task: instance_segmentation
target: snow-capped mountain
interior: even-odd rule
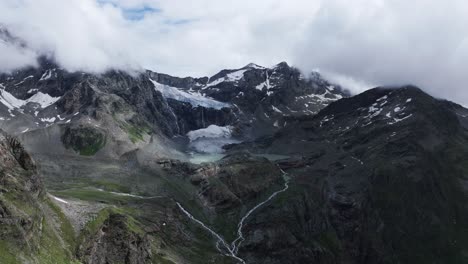
[[[347,92],[340,87],[328,82],[315,73],[305,76],[296,69],[283,62],[269,69],[252,63],[240,69],[223,70],[211,77],[194,78],[190,77],[181,78],[149,71],[136,75],[132,75],[115,70],[104,74],[93,74],[82,72],[68,72],[49,60],[41,57],[39,67],[31,67],[8,74],[0,74],[0,125],[11,134],[32,133],[40,134],[40,130],[56,131],[63,140],[64,132],[77,126],[85,126],[107,139],[108,145],[118,142],[126,142],[119,155],[131,149],[131,145],[141,146],[147,144],[153,135],[170,139],[176,136],[185,136],[188,132],[205,128],[211,125],[222,127],[230,126],[234,137],[244,140],[272,134],[286,124],[285,118],[297,115],[313,115],[330,103],[347,96]],[[115,151],[115,147],[109,147],[111,152]]]
[[[347,91],[340,87],[332,84],[323,79],[318,73],[312,72],[306,77],[298,70],[282,62],[271,68],[267,68],[251,63],[241,69],[223,70],[211,77],[181,79],[158,73],[148,72],[156,86],[165,91],[163,95],[168,98],[178,101],[190,101],[192,106],[203,105],[207,106],[209,102],[203,102],[200,98],[208,98],[216,100],[210,102],[212,108],[230,107],[238,111],[238,119],[249,129],[251,134],[257,136],[271,133],[284,125],[284,117],[293,115],[314,114],[329,103],[350,95]],[[215,103],[217,101],[223,104]]]

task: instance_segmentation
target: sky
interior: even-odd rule
[[[72,71],[102,72],[112,68],[127,70],[149,69],[179,76],[210,76],[224,68],[239,68],[251,62],[268,67],[284,61],[306,73],[315,70],[320,71],[324,76],[356,93],[378,85],[392,85],[415,84],[435,96],[449,99],[468,106],[468,2],[464,0],[353,0],[236,0],[0,0],[0,24],[27,43],[27,47],[19,47],[0,41],[0,71],[7,72],[28,65],[35,65],[37,56],[43,54],[54,57],[62,67]]]

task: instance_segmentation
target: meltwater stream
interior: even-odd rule
[[[191,214],[178,202],[177,203],[182,212],[190,218],[190,219],[198,224],[213,235],[217,239],[216,246],[219,252],[226,255],[236,259],[242,263],[246,263],[243,259],[237,256],[240,245],[244,240],[244,238],[242,230],[244,226],[245,221],[259,208],[263,205],[271,200],[280,193],[285,192],[289,187],[289,180],[287,175],[281,168],[280,170],[282,171],[284,180],[284,188],[273,193],[265,200],[256,205],[243,216],[238,224],[238,235],[236,239],[229,245],[222,236],[217,233],[210,228],[201,221],[197,219]],[[219,247],[220,243],[227,253]]]

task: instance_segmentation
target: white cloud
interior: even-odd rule
[[[0,72],[8,72],[15,69],[19,67],[28,66],[36,66],[36,60],[37,54],[30,50],[26,49],[22,49],[14,45],[11,45],[5,42],[0,40],[0,55],[2,62],[0,65]]]
[[[468,95],[464,87],[468,81],[468,77],[465,73],[468,63],[468,2],[461,0],[450,0],[446,1],[426,0],[405,1],[401,0],[289,0],[228,1],[196,0],[184,1],[162,0],[31,0],[1,0],[0,5],[0,22],[6,25],[29,44],[30,50],[19,52],[0,46],[0,56],[6,61],[0,71],[30,63],[37,52],[53,54],[62,66],[72,70],[104,71],[110,67],[125,69],[142,67],[177,75],[210,75],[223,68],[236,68],[252,62],[268,66],[284,60],[306,71],[317,67],[330,78],[346,84],[354,91],[360,91],[372,84],[400,84],[413,83],[421,86],[436,96],[447,97],[462,103],[468,103]]]
[[[420,86],[434,95],[462,102],[468,102],[468,93],[465,87],[468,77],[465,70],[468,66],[468,52],[467,48],[468,26],[468,2],[453,0],[445,1],[410,1],[394,0],[390,1],[332,1],[333,4],[324,5],[313,21],[305,31],[304,37],[298,45],[293,61],[304,68],[316,67],[376,84],[396,85],[412,83]]]

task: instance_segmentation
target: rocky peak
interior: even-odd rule
[[[259,65],[254,63],[250,63],[248,64],[241,69],[265,69],[265,67]]]
[[[328,122],[337,122],[341,117],[345,123],[354,123],[345,127],[352,128],[353,126],[370,127],[377,125],[403,125],[408,122],[418,122],[422,125],[424,123],[438,127],[443,130],[447,128],[453,129],[458,123],[456,116],[443,105],[442,101],[434,98],[424,92],[420,89],[414,86],[406,86],[399,88],[375,88],[353,97],[344,99],[338,102],[331,104],[320,112],[317,118],[321,120],[321,125],[326,127]]]
[[[290,68],[290,67],[287,62],[283,61],[279,63],[274,66],[273,69],[285,69]]]

